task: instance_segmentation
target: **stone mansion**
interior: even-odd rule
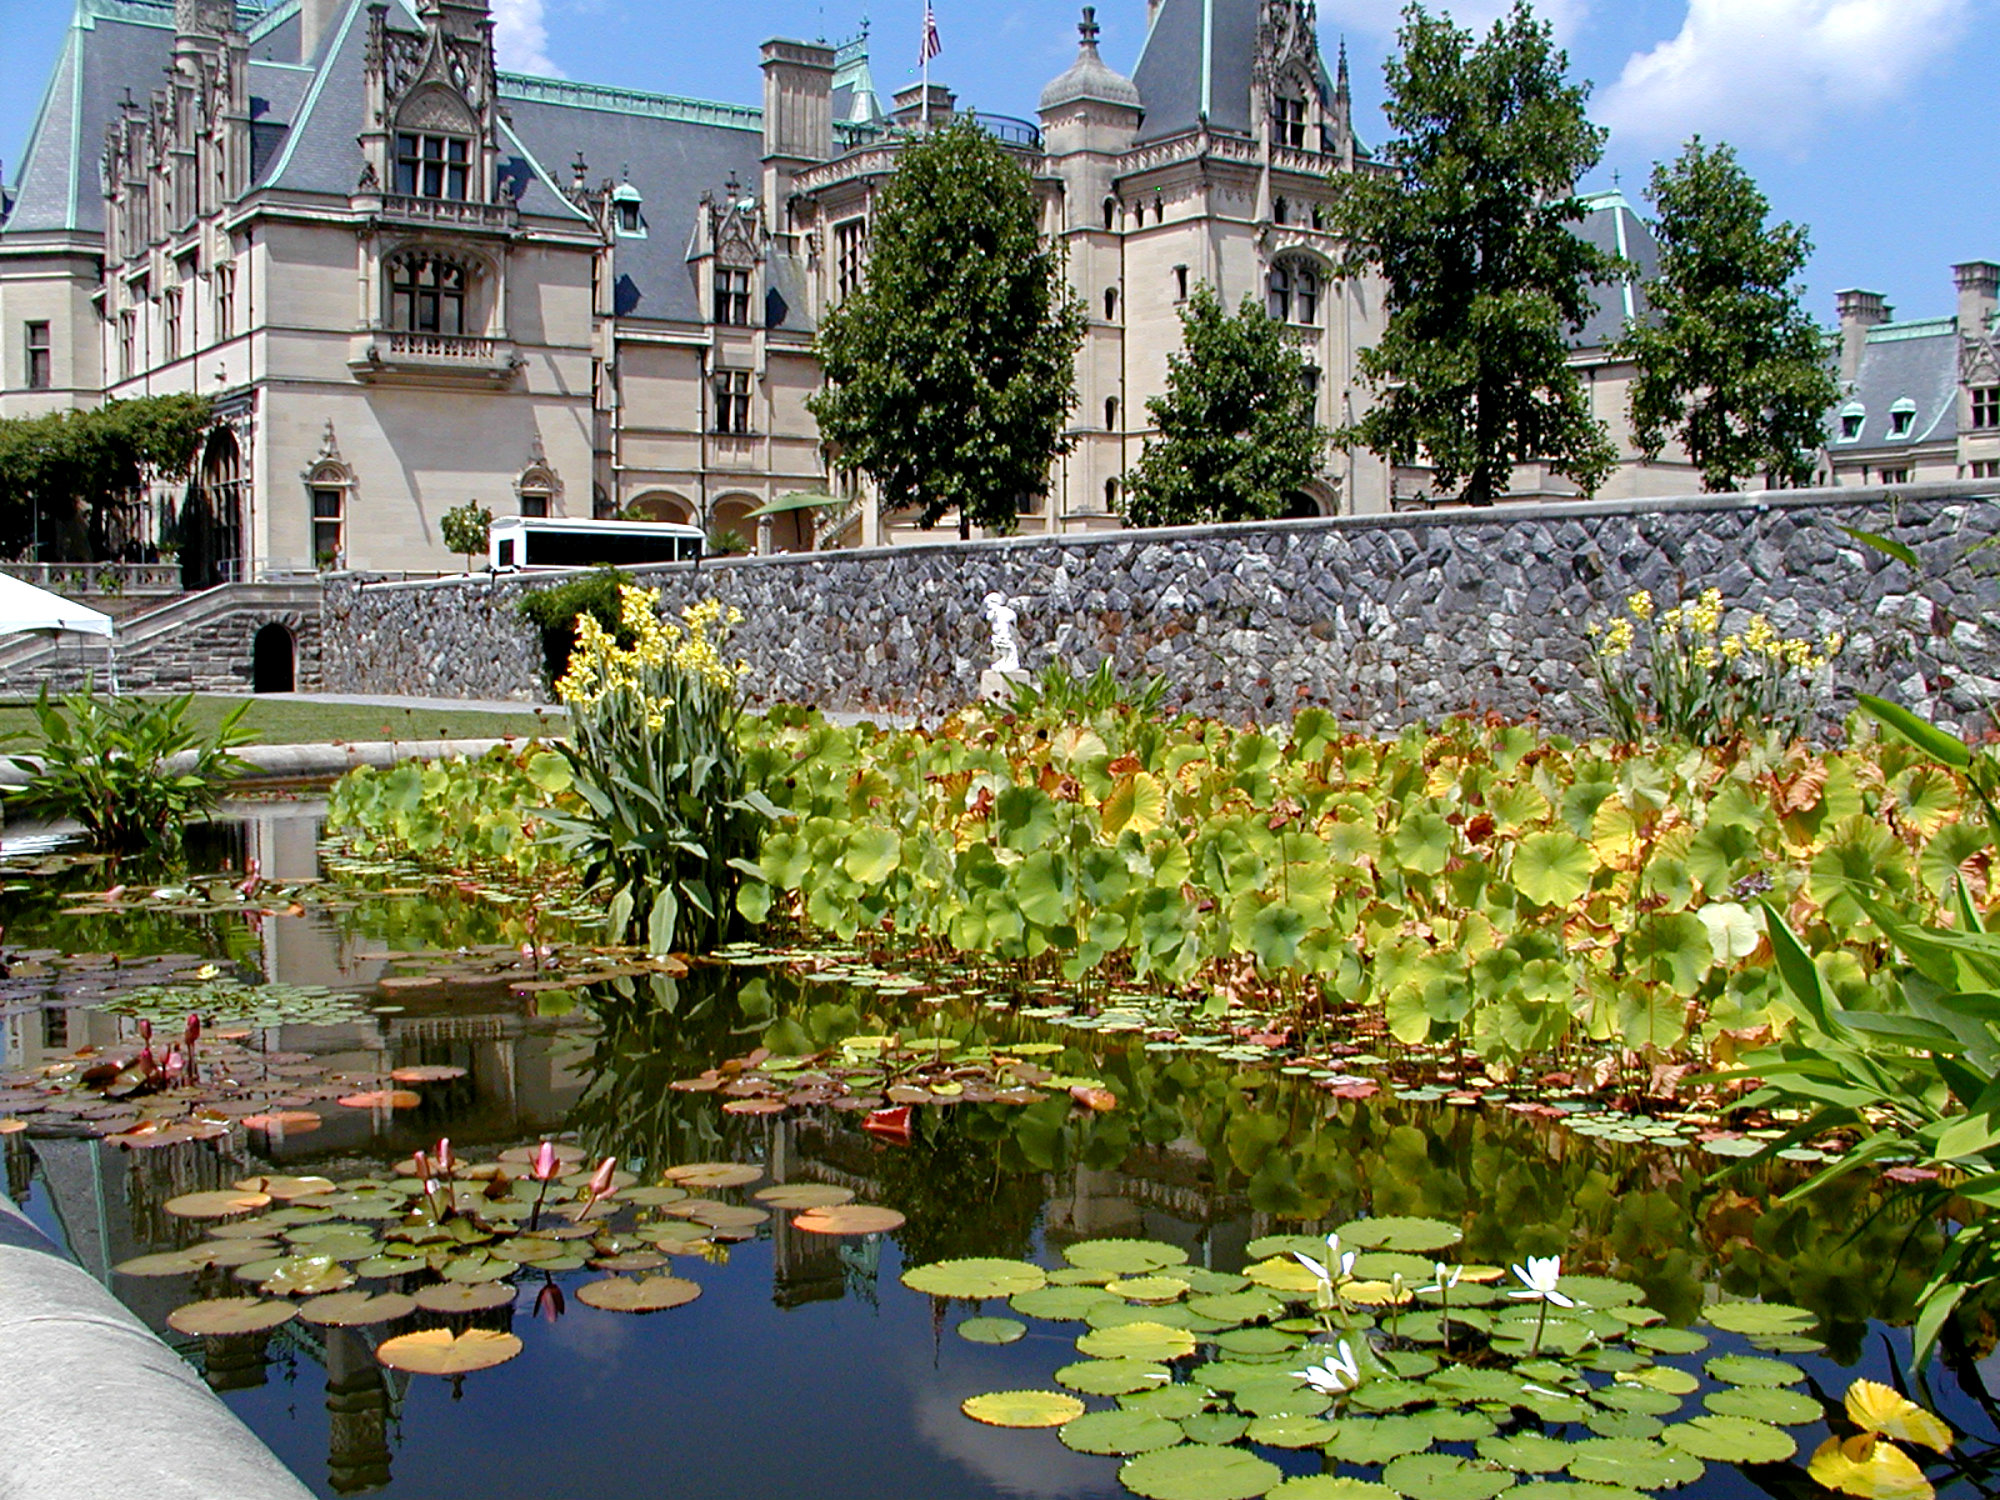
[[[0,415],[13,416],[167,391],[210,395],[220,417],[188,485],[153,500],[176,519],[186,585],[329,565],[385,570],[450,567],[438,518],[469,499],[502,514],[659,517],[737,531],[765,551],[879,543],[904,534],[827,462],[805,402],[818,385],[814,329],[865,272],[872,207],[910,130],[955,108],[948,88],[877,95],[866,43],[766,42],[761,109],[497,72],[485,0],[78,0],[15,180],[0,195]],[[1072,447],[1021,521],[1026,532],[1115,527],[1120,487],[1146,440],[1146,400],[1161,391],[1190,287],[1259,297],[1309,355],[1322,426],[1338,426],[1366,399],[1355,358],[1380,328],[1376,288],[1335,278],[1323,214],[1334,174],[1372,168],[1354,131],[1344,57],[1328,72],[1308,0],[1148,0],[1145,45],[1130,79],[1103,63],[1087,10],[1075,64],[1043,89],[1034,121],[978,117],[1027,167],[1090,321],[1078,362]],[[1642,305],[1653,249],[1633,210],[1615,192],[1595,199],[1581,233],[1635,261],[1638,277],[1604,289],[1575,355],[1599,413],[1622,434],[1625,374],[1602,350]],[[1428,476],[1329,448],[1321,472],[1293,498],[1299,514],[1372,511],[1423,501]],[[1694,479],[1670,454],[1659,465],[1623,464],[1605,496],[1688,491]],[[1516,494],[1561,497],[1567,486],[1524,465]]]

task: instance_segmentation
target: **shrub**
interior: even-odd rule
[[[725,663],[719,651],[738,616],[712,599],[683,610],[681,625],[663,623],[656,615],[658,591],[621,587],[617,635],[590,613],[578,617],[575,655],[556,689],[571,715],[571,740],[558,748],[567,759],[582,811],[547,815],[558,847],[580,864],[585,885],[611,892],[609,923],[615,941],[637,931],[651,952],[710,948],[723,940],[735,921],[741,872],[756,855],[766,817],[778,812],[760,793],[748,789],[738,742],[737,668]],[[761,921],[761,908],[742,913]]]
[[[1774,731],[1783,744],[1801,737],[1810,721],[1831,661],[1841,650],[1841,636],[1830,635],[1816,647],[1808,638],[1783,638],[1762,613],[1752,614],[1741,632],[1724,633],[1721,592],[1710,588],[1695,601],[1657,612],[1650,592],[1641,589],[1628,599],[1625,613],[1604,627],[1589,627],[1598,644],[1591,661],[1600,718],[1615,737],[1634,744],[1653,734],[1713,748]]]
[[[1117,678],[1107,657],[1090,676],[1078,677],[1063,661],[1049,661],[1034,678],[1013,685],[1010,710],[1021,717],[1042,717],[1061,722],[1090,717],[1116,709],[1128,709],[1144,717],[1158,713],[1170,686],[1164,673],[1137,684]]]
[[[440,537],[450,550],[465,557],[470,572],[472,556],[488,551],[493,513],[475,499],[463,505],[446,511],[440,519]]]
[[[6,791],[7,810],[30,817],[75,820],[97,847],[125,850],[178,843],[182,825],[212,812],[228,782],[248,767],[231,749],[252,737],[240,727],[247,700],[207,736],[185,722],[193,695],[156,701],[98,696],[87,688],[52,704],[45,685],[33,706],[41,743],[32,756],[8,755],[15,767],[30,774],[26,785]],[[173,757],[187,757],[180,766],[168,768]]]
[[[552,691],[567,672],[577,637],[578,619],[589,617],[620,646],[630,648],[635,641],[630,631],[621,624],[620,593],[627,581],[625,573],[608,565],[555,586],[530,591],[517,600],[516,611],[540,630],[545,681]]]

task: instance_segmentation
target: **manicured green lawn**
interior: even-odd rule
[[[422,710],[252,698],[243,724],[254,733],[254,743],[281,744],[397,740],[492,738],[560,733],[565,723],[564,715],[527,711],[501,713]],[[196,697],[188,719],[197,728],[210,729],[245,700],[239,697],[218,695]],[[15,733],[39,738],[32,712],[19,698],[0,702],[0,743]]]

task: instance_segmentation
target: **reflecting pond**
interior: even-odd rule
[[[1721,1176],[1729,1158],[1687,1123],[1585,1110],[1555,1080],[1537,1088],[1356,1086],[1353,1076],[1150,1041],[1143,1028],[1078,1022],[960,973],[890,973],[857,953],[737,954],[680,975],[583,950],[558,909],[526,895],[362,865],[328,885],[314,806],[278,803],[194,840],[188,858],[207,878],[174,877],[143,902],[102,893],[167,877],[15,851],[4,869],[8,974],[0,983],[0,1105],[30,1127],[3,1136],[9,1193],[192,1364],[307,1483],[323,1494],[461,1495],[654,1494],[704,1500],[795,1493],[829,1497],[1119,1496],[1119,1459],[1070,1451],[1052,1431],[1012,1431],[967,1420],[960,1403],[983,1392],[1043,1388],[1077,1356],[1078,1323],[1033,1320],[1013,1343],[976,1343],[959,1328],[1006,1305],[930,1298],[901,1284],[905,1267],[965,1256],[1064,1264],[1064,1249],[1103,1238],[1157,1241],[1224,1281],[1270,1255],[1266,1237],[1400,1215],[1456,1225],[1459,1261],[1497,1266],[1559,1254],[1567,1271],[1628,1282],[1674,1328],[1721,1300],[1759,1298],[1807,1309],[1814,1325],[1787,1350],[1813,1394],[1836,1398],[1856,1373],[1894,1379],[1911,1297],[1936,1253],[1935,1234],[1856,1181],[1788,1203],[1789,1170]],[[328,1177],[358,1199],[415,1188],[394,1168],[445,1135],[461,1163],[490,1163],[547,1135],[618,1163],[652,1199],[615,1220],[614,1268],[687,1279],[700,1295],[646,1317],[590,1305],[579,1290],[604,1277],[578,1255],[511,1273],[514,1300],[353,1328],[294,1319],[264,1333],[200,1336],[176,1331],[168,1316],[197,1296],[238,1295],[228,1263],[140,1276],[113,1268],[203,1243],[206,1224],[166,1205],[269,1173]],[[214,1103],[201,1138],[150,1145],[120,1100],[29,1098],[38,1079],[135,1048],[140,1017],[185,1009],[187,994],[220,996],[209,1065],[264,1082]],[[881,1128],[860,1096],[767,1105],[755,1055],[880,1055],[893,1102],[893,1037],[936,1061],[1008,1053],[1041,1091],[929,1084],[905,1131]],[[513,1332],[519,1357],[455,1380],[387,1369],[375,1354],[387,1336],[424,1326]],[[813,1234],[756,1195],[776,1184],[838,1189],[903,1216],[887,1234]],[[1802,1467],[1825,1428],[1807,1425],[1789,1462],[1709,1466],[1687,1495],[1823,1495]],[[1961,1350],[1935,1402],[1978,1455],[1995,1435],[1978,1350]],[[1286,1473],[1379,1474],[1308,1449],[1257,1447]],[[295,1242],[314,1216],[280,1198],[246,1227]],[[666,1187],[664,1172],[689,1163],[743,1163],[750,1171]],[[1709,1355],[1756,1351],[1741,1337],[1708,1329]],[[1568,1500],[1615,1500],[1631,1492],[1577,1484]],[[1066,1081],[1115,1096],[1108,1110],[1071,1095]],[[1987,1489],[1976,1455],[1953,1488]]]

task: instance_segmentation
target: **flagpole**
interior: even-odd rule
[[[926,0],[924,19],[924,32],[920,48],[921,56],[921,126],[923,134],[928,135],[930,99],[928,81],[928,67],[932,51],[930,40],[934,25],[933,14],[930,3]]]

